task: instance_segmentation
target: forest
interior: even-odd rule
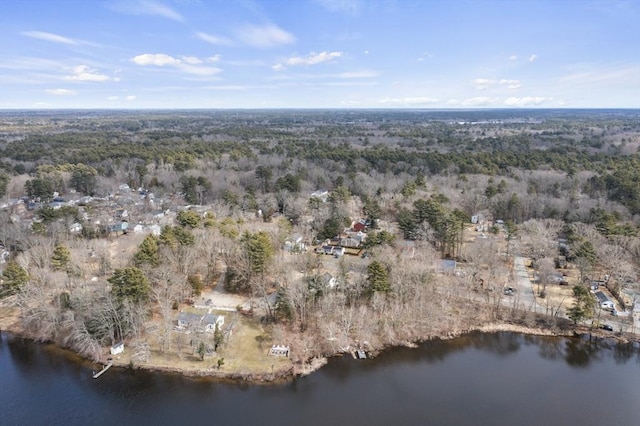
[[[289,343],[293,362],[334,354],[364,344],[376,348],[455,333],[492,323],[515,323],[548,328],[597,324],[602,315],[588,291],[593,281],[602,281],[621,312],[633,312],[640,288],[640,110],[380,110],[94,111],[0,111],[0,231],[2,312],[33,336],[69,347],[88,357],[99,359],[105,347],[120,341],[131,342],[138,363],[171,353],[213,354],[232,368],[229,327],[208,336],[194,329],[189,343],[176,328],[176,316],[204,293],[218,287],[250,301],[237,309],[238,323],[259,325],[263,341]],[[541,311],[510,295],[516,256],[527,260]],[[554,300],[554,277],[562,273],[570,283],[565,296]],[[620,331],[634,331],[633,315],[620,318]],[[345,256],[317,254],[325,247],[345,247]],[[133,233],[133,226],[157,226],[158,232]],[[442,270],[443,259],[456,263],[455,272]]]

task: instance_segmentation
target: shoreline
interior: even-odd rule
[[[133,364],[119,357],[113,357],[113,367],[125,369],[144,370],[152,373],[175,374],[199,380],[210,380],[230,383],[260,385],[276,385],[290,382],[297,378],[309,375],[319,370],[329,362],[329,358],[344,356],[345,352],[337,352],[326,356],[310,358],[301,363],[293,363],[289,366],[270,371],[254,372],[233,372],[202,366],[202,368],[184,368],[168,366],[158,362],[138,363]],[[382,352],[401,347],[417,348],[420,344],[433,340],[452,340],[476,332],[489,334],[494,333],[507,332],[525,335],[548,337],[581,338],[586,336],[600,340],[608,339],[620,344],[640,343],[638,335],[607,333],[597,329],[591,330],[585,326],[579,326],[564,330],[555,330],[547,328],[536,327],[504,322],[506,323],[489,323],[463,330],[453,330],[410,341],[389,344],[371,351],[373,357]],[[66,348],[52,341],[39,341],[20,327],[6,327],[5,323],[0,332],[18,338],[30,340],[36,343],[49,345],[64,352],[65,356],[87,365],[100,364],[84,357],[70,348]]]

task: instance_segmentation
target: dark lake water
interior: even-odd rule
[[[450,341],[427,342],[416,349],[402,348],[386,351],[373,360],[356,361],[349,357],[332,359],[326,367],[310,376],[277,386],[227,384],[172,375],[113,368],[97,380],[91,378],[91,366],[56,348],[0,334],[0,425],[338,425],[640,425],[640,350],[636,347],[595,344],[575,339],[533,337],[510,333],[474,334]]]

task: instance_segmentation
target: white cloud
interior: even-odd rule
[[[332,12],[340,12],[355,15],[359,13],[362,7],[362,0],[317,0],[315,1],[326,9]]]
[[[512,55],[508,58],[511,60],[517,60],[518,58],[518,56],[516,55]]]
[[[521,87],[521,82],[518,80],[513,80],[503,79],[498,82],[502,85],[506,85],[508,89],[517,89]]]
[[[431,104],[439,102],[439,100],[434,98],[426,97],[406,97],[404,98],[385,98],[378,101],[379,104],[396,105],[422,105]]]
[[[289,58],[284,61],[284,64],[278,63],[271,68],[277,71],[286,69],[287,66],[309,66],[331,61],[342,56],[344,54],[338,51],[330,52],[325,51],[318,53],[312,52],[308,55],[304,57],[295,56]]]
[[[45,92],[52,95],[61,96],[66,96],[75,95],[76,93],[75,91],[67,89],[57,88],[59,89],[49,89],[45,90]]]
[[[214,45],[227,46],[231,46],[235,45],[234,41],[228,38],[213,35],[202,32],[197,32],[196,35],[197,37],[206,42]]]
[[[188,56],[183,56],[182,59],[183,62],[192,65],[196,65],[201,64],[204,62],[202,60],[196,57]]]
[[[509,89],[517,89],[521,87],[521,83],[519,80],[511,79],[504,79],[498,80],[482,78],[478,78],[472,81],[476,89],[481,90],[485,90],[497,84],[505,86]]]
[[[157,2],[148,0],[139,0],[135,1],[129,0],[122,0],[118,2],[107,6],[111,9],[124,14],[135,15],[142,15],[159,16],[180,22],[184,22],[184,17],[169,7]]]
[[[149,65],[161,66],[170,65],[176,65],[180,63],[180,60],[165,54],[142,54],[134,57],[130,60],[135,64],[144,66]]]
[[[111,95],[113,96],[108,96],[106,99],[111,102],[118,101],[121,99],[119,96]],[[132,95],[129,95],[122,99],[128,101],[132,101],[136,99],[136,96]]]
[[[369,53],[368,49],[367,51],[366,49],[363,53],[366,55],[370,54]]]
[[[237,31],[237,36],[243,43],[254,47],[263,48],[267,48],[295,43],[296,39],[294,35],[273,24],[263,26],[251,25],[246,25]]]
[[[476,89],[480,90],[484,90],[489,88],[489,87],[495,83],[495,80],[488,79],[484,78],[478,78],[473,81],[473,83]]]
[[[80,44],[79,42],[69,38],[55,34],[46,32],[34,31],[28,31],[26,32],[22,32],[21,34],[27,37],[58,43],[70,45],[76,45]]]
[[[528,58],[529,62],[532,62],[536,60],[537,59],[537,55],[536,54],[532,54],[529,58],[529,60]]]
[[[521,107],[539,105],[543,103],[551,100],[553,98],[539,97],[525,97],[519,98],[515,97],[511,97],[505,100],[504,104],[508,106]]]
[[[73,68],[72,75],[65,76],[64,79],[70,81],[85,81],[102,82],[112,80],[108,75],[98,74],[96,70],[91,68],[86,65],[80,65]]]
[[[214,62],[219,60],[219,56],[216,56],[203,59],[191,56],[183,56],[179,58],[176,58],[169,55],[160,53],[161,54],[144,54],[138,55],[130,59],[135,65],[145,66],[172,67],[189,74],[204,76],[210,76],[218,73],[222,70],[216,67],[206,66],[203,65],[204,62]]]
[[[499,100],[497,98],[485,97],[475,97],[473,98],[469,98],[464,100],[460,102],[460,105],[465,106],[473,107],[478,106],[487,106],[493,104]]]
[[[278,86],[270,85],[217,85],[215,86],[209,86],[203,87],[203,89],[217,91],[242,91],[260,89],[274,89]]]

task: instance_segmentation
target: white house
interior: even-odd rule
[[[124,344],[125,343],[121,342],[110,347],[110,354],[112,355],[116,355],[120,354],[124,352]]]
[[[158,225],[154,224],[149,227],[150,230],[152,235],[157,236],[159,236],[161,233],[161,227]]]
[[[221,330],[224,323],[224,316],[211,314],[207,314],[202,318],[202,322],[204,326],[205,332],[214,332],[217,324],[219,330]]]
[[[329,195],[328,191],[324,190],[318,190],[316,191],[315,191],[310,194],[310,198],[315,198],[319,199],[323,202],[326,202],[328,199],[328,195]]]

